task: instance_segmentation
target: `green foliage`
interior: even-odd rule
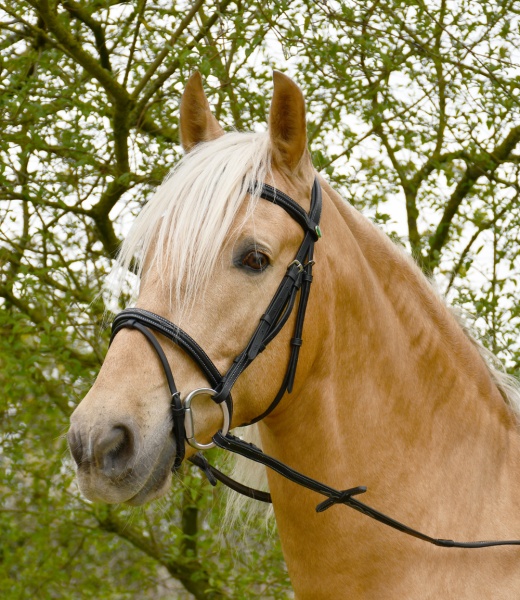
[[[430,2],[395,0],[385,3],[298,1],[250,2],[223,0],[219,2],[27,0],[0,2],[0,332],[0,495],[0,595],[4,598],[252,598],[287,598],[290,589],[276,535],[259,522],[243,539],[239,532],[218,533],[221,505],[202,478],[187,468],[165,501],[142,510],[92,505],[79,497],[64,440],[70,413],[96,375],[107,347],[104,307],[98,295],[118,245],[129,224],[178,157],[178,104],[187,77],[196,68],[203,73],[213,110],[225,128],[265,129],[272,67],[288,71],[301,86],[308,103],[309,139],[316,167],[329,177],[345,198],[380,224],[393,238],[414,253],[425,272],[434,274],[444,292],[478,319],[476,323],[489,347],[518,372],[520,204],[518,200],[520,79],[513,63],[520,41],[518,10],[514,1]]]

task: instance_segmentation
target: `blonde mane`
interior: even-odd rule
[[[467,316],[458,309],[450,306],[449,308],[468,339],[477,349],[485,364],[492,380],[506,403],[516,415],[520,422],[520,381],[514,377],[508,374],[502,361],[483,345],[478,338],[474,329],[469,325]]]

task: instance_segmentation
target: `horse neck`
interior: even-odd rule
[[[497,389],[480,354],[415,265],[366,219],[344,204],[326,184],[323,223],[326,245],[317,257],[315,288],[311,293],[307,328],[319,328],[322,340],[303,383],[264,424],[262,434],[265,450],[305,473],[339,489],[360,485],[368,485],[367,502],[387,513],[439,537],[520,536],[520,524],[514,510],[519,489],[517,477],[520,456],[516,420]],[[326,533],[329,522],[326,516],[308,518],[302,515],[321,500],[316,494],[299,490],[275,474],[269,477],[283,543],[291,544],[290,536],[312,536],[314,545],[323,542],[322,551],[333,561]],[[338,507],[327,512],[334,513],[334,531],[343,520],[352,541],[358,531],[365,545],[367,521],[359,515],[346,514],[350,509]],[[376,526],[374,542],[389,533]],[[296,524],[299,519],[308,524],[303,532]],[[502,519],[496,519],[497,505],[501,505]],[[334,265],[328,275],[319,270]],[[512,531],[513,515],[519,526]],[[494,490],[493,499],[486,500],[490,490]]]

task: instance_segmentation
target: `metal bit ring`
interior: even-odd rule
[[[186,438],[189,445],[199,450],[206,450],[215,447],[215,443],[211,442],[206,444],[199,443],[195,438],[193,418],[193,414],[191,408],[191,403],[194,397],[201,395],[208,395],[212,398],[217,392],[210,388],[198,388],[189,393],[184,400],[183,403],[185,411],[185,424]],[[223,425],[221,431],[222,435],[226,435],[228,433],[230,425],[230,416],[228,407],[225,401],[219,404],[223,417]]]

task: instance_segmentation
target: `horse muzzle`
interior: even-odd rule
[[[115,421],[97,421],[89,428],[84,427],[81,418],[73,415],[71,427],[67,436],[69,447],[77,466],[77,476],[81,492],[90,500],[98,502],[140,504],[153,499],[165,493],[168,488],[171,470],[175,455],[175,446],[172,442],[171,430],[167,422],[162,432],[154,431],[153,438],[147,439],[142,429],[129,417]]]

